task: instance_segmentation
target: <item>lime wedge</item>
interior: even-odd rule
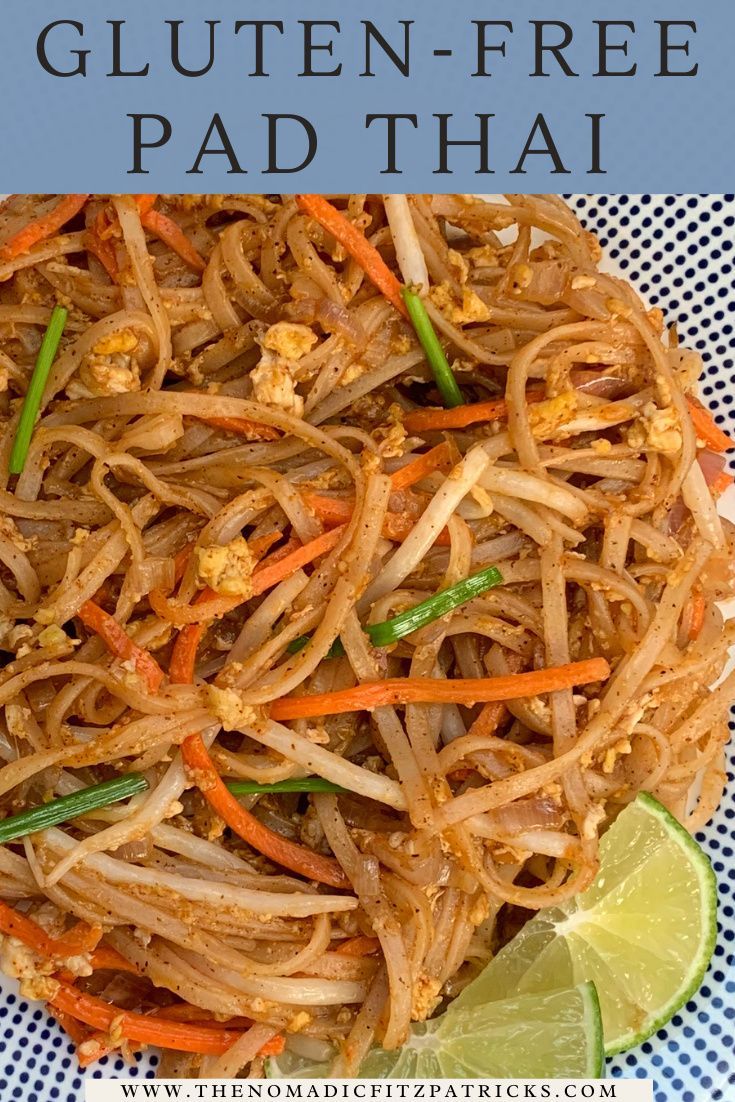
[[[601,869],[589,890],[560,907],[539,912],[450,1006],[449,1015],[511,995],[536,994],[593,980],[601,1005],[606,1055],[612,1055],[642,1042],[667,1022],[699,986],[715,946],[717,893],[715,877],[707,856],[681,825],[652,797],[643,793],[622,812],[600,842]]]
[[[568,991],[554,991],[544,995],[520,995],[483,1006],[475,1006],[412,1026],[407,1044],[392,1053],[380,1048],[373,1048],[360,1066],[359,1079],[598,1079],[602,1074],[604,1060],[602,1024],[594,984],[585,983]],[[329,1074],[329,1063],[311,1063],[285,1050],[284,1055],[267,1060],[266,1072],[268,1079],[320,1079]]]
[[[401,1049],[391,1052],[377,1048],[370,1052],[359,1069],[360,1078],[383,1079],[490,1078],[597,1078],[601,1076],[604,1058],[599,1004],[593,984],[584,984],[575,988],[538,995],[522,995],[450,1013],[413,1026],[406,1044]],[[287,1053],[267,1061],[266,1075],[270,1078],[319,1078],[328,1074],[328,1065],[311,1064]]]
[[[603,1046],[599,1004],[593,984],[585,984],[575,988],[538,995],[521,995],[457,1011],[413,1026],[408,1042],[396,1053],[374,1048],[360,1067],[360,1076],[364,1078],[432,1079],[439,1078],[596,1078],[602,1074]]]

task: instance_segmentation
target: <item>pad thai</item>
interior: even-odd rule
[[[713,690],[734,637],[716,603],[733,593],[733,528],[717,514],[731,442],[696,396],[702,362],[627,283],[600,269],[601,247],[558,196],[240,195],[12,195],[0,209],[0,898],[1,964],[27,997],[43,1000],[77,1044],[80,1063],[160,1045],[163,1075],[261,1076],[265,1058],[286,1049],[353,1075],[371,1046],[400,1047],[410,1028],[448,1005],[536,910],[559,904],[587,888],[596,874],[600,834],[641,790],[653,793],[693,832],[709,820],[722,794],[732,675]]]

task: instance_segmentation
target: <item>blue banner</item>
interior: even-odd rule
[[[726,191],[735,181],[733,46],[735,39],[734,0],[378,0],[310,0],[309,5],[280,0],[265,5],[239,0],[4,0],[2,7],[2,191],[12,191],[507,191]]]

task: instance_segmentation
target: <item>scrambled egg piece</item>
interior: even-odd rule
[[[559,427],[575,415],[577,407],[577,398],[574,391],[567,391],[553,398],[545,400],[529,407],[529,422],[534,436],[539,439],[546,439],[552,436]]]
[[[255,400],[265,405],[277,408],[296,417],[302,416],[304,409],[304,400],[296,391],[296,383],[288,362],[280,359],[274,354],[266,349],[257,366],[253,370],[250,377],[253,384],[253,392]]]
[[[429,1017],[440,1001],[439,993],[442,985],[440,980],[421,973],[413,985],[411,1013],[412,1021],[424,1021]]]
[[[255,563],[246,540],[240,536],[223,546],[216,545],[204,548],[198,548],[196,552],[197,564],[197,579],[204,586],[208,586],[219,595],[246,598],[252,594],[252,573]]]
[[[261,347],[274,352],[279,356],[285,359],[297,361],[310,352],[319,339],[312,329],[305,325],[286,321],[280,321],[269,328],[260,340]]]
[[[241,695],[234,689],[221,689],[210,684],[207,688],[207,696],[209,708],[221,723],[226,732],[257,724],[262,718],[262,712],[257,708],[246,704]]]
[[[303,398],[295,391],[299,377],[298,362],[309,353],[319,338],[307,325],[282,321],[271,326],[259,340],[262,351],[261,359],[251,373],[255,400],[297,416],[302,416],[304,407]]]
[[[679,417],[675,409],[671,406],[661,409],[652,402],[643,407],[640,415],[628,431],[626,440],[631,448],[644,449],[669,454],[677,453],[682,447],[682,436]]]
[[[487,306],[471,288],[463,287],[461,306],[457,300],[450,285],[445,282],[431,289],[430,296],[433,302],[449,321],[456,325],[477,322],[483,322],[490,320],[491,312]]]
[[[141,385],[139,364],[134,354],[139,344],[138,337],[131,329],[123,329],[100,340],[84,358],[79,370],[79,378],[72,383],[68,389],[71,397],[106,396],[140,390]]]

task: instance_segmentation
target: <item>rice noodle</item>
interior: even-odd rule
[[[261,1077],[264,1045],[282,1033],[288,1051],[353,1077],[371,1045],[399,1048],[413,1023],[438,1013],[503,943],[527,911],[561,904],[589,885],[597,870],[600,833],[641,790],[653,791],[691,831],[701,828],[719,803],[735,675],[724,672],[735,629],[725,623],[719,604],[735,594],[735,529],[719,517],[713,489],[725,467],[714,438],[699,450],[689,405],[702,358],[663,341],[660,314],[645,310],[632,287],[598,270],[595,245],[558,196],[332,196],[330,200],[400,282],[416,285],[462,391],[464,406],[437,410],[436,382],[417,334],[350,253],[289,196],[91,196],[74,223],[0,266],[0,370],[8,386],[0,404],[0,675],[0,819],[126,774],[142,771],[149,789],[0,848],[0,899],[62,932],[82,921],[103,929],[101,950],[117,950],[137,976],[95,974],[82,954],[73,983],[122,1010],[231,1021],[241,1038],[222,1056],[162,1061],[177,1074]],[[453,680],[512,676],[603,658],[614,672],[606,680],[482,706],[443,702]],[[9,474],[8,460],[44,329],[60,296],[71,308],[20,475]],[[498,584],[405,633],[401,615],[494,565]],[[207,770],[190,769],[191,735],[198,735],[223,781],[290,782],[295,791],[257,789],[225,805]],[[56,198],[13,196],[2,209],[0,247]],[[414,678],[428,699],[370,708],[372,684]],[[343,690],[366,706],[344,715],[295,703]],[[271,713],[286,700],[327,714],[278,723]],[[168,223],[167,241],[152,235],[142,213],[149,202]],[[337,794],[298,790],[314,776],[340,786]]]

